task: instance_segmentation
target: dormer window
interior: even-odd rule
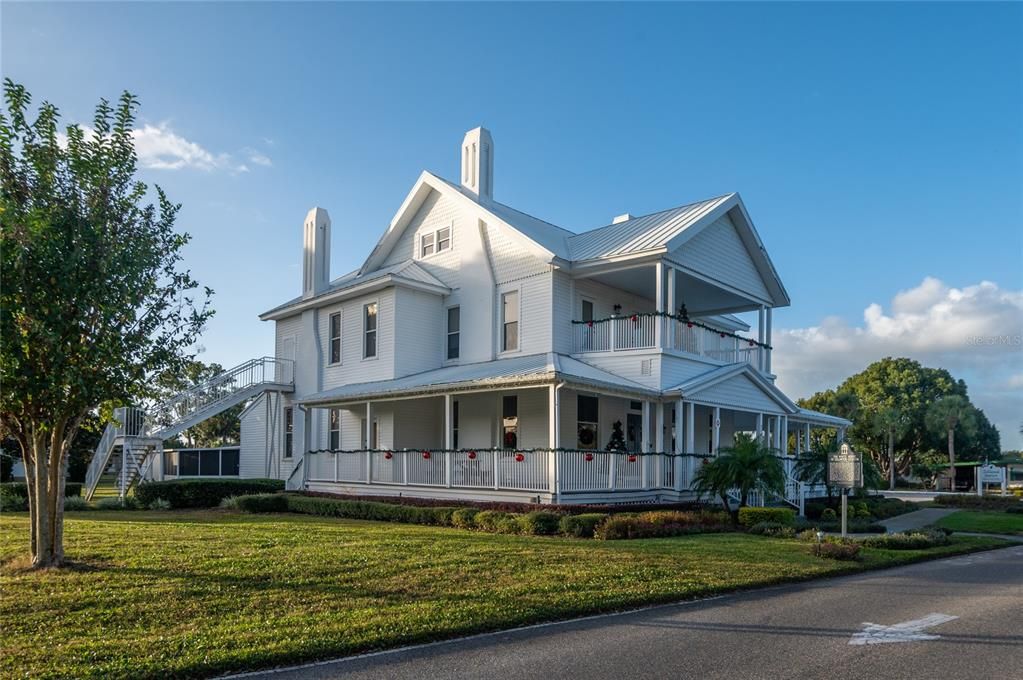
[[[420,258],[425,258],[430,256],[450,249],[451,245],[452,228],[449,226],[433,231],[421,233],[420,238]]]

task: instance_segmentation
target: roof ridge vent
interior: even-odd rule
[[[629,213],[625,213],[614,217],[612,224],[618,224],[633,219],[633,216]]]

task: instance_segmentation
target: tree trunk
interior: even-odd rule
[[[955,491],[955,463],[954,440],[954,428],[950,428],[948,431],[948,447],[950,466],[950,491]]]
[[[888,441],[890,486],[890,490],[894,491],[896,484],[896,465],[894,445],[895,444],[894,431],[889,430],[889,434]]]
[[[31,563],[34,568],[58,567],[64,565],[63,533],[63,498],[65,485],[64,474],[66,466],[66,447],[63,439],[64,425],[57,425],[49,437],[34,430],[31,442],[32,452],[32,471],[27,475],[31,525]]]

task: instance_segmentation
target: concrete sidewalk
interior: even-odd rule
[[[927,508],[886,519],[877,522],[885,527],[888,533],[893,533],[917,529],[933,524],[942,518],[957,511],[957,509]]]

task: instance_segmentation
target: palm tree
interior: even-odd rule
[[[732,447],[723,449],[717,457],[701,466],[694,477],[693,488],[700,496],[713,495],[721,498],[727,512],[731,512],[727,491],[734,488],[739,490],[739,508],[748,506],[750,492],[757,490],[779,494],[784,493],[785,479],[784,470],[775,451],[746,435],[738,434]]]
[[[894,491],[896,479],[896,465],[895,442],[903,436],[909,427],[909,421],[899,408],[889,407],[881,410],[873,417],[873,429],[876,435],[887,435],[887,448],[889,471],[889,488]]]
[[[955,458],[954,439],[955,431],[957,427],[966,432],[972,431],[975,424],[975,409],[965,397],[958,395],[950,395],[941,398],[932,403],[926,414],[925,421],[927,427],[937,434],[946,434],[949,459],[950,487],[951,492],[955,490]]]

